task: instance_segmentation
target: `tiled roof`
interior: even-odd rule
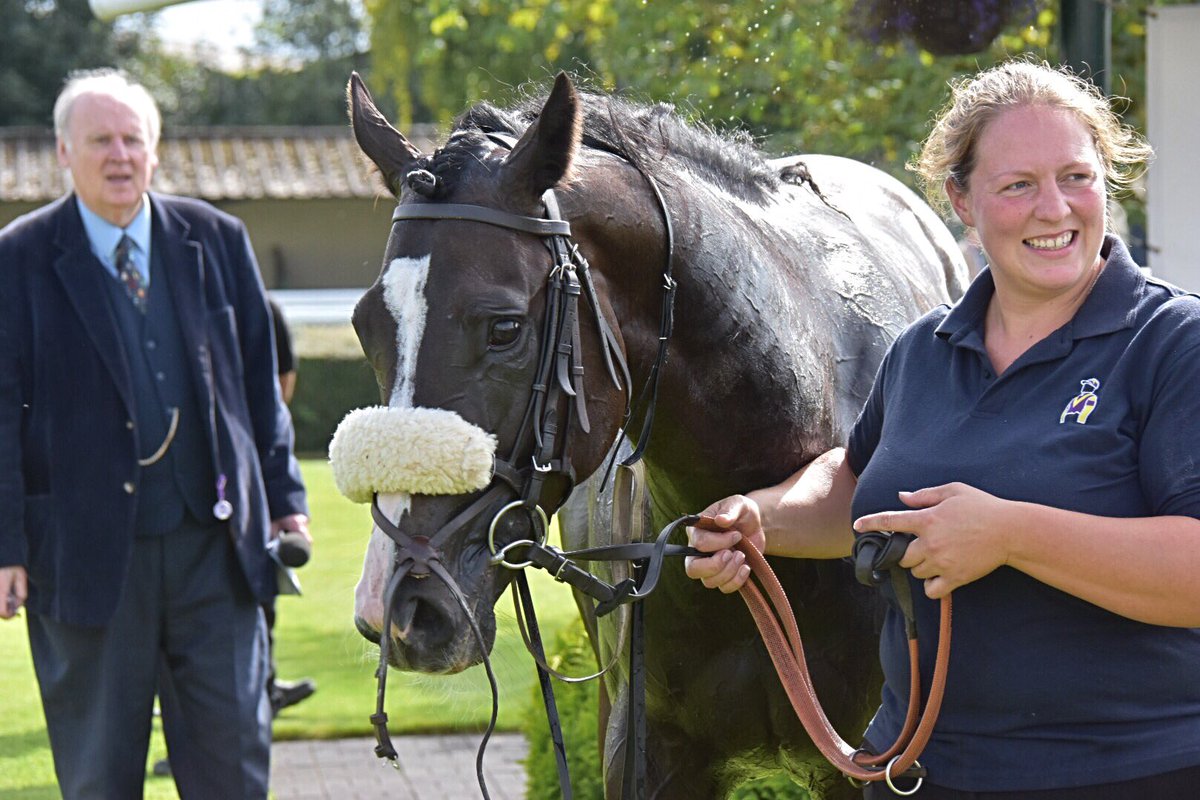
[[[164,131],[158,149],[160,163],[152,184],[155,190],[216,201],[255,199],[296,199],[373,197],[379,192],[348,126],[311,127],[171,128]],[[67,191],[67,176],[57,163],[53,131],[37,128],[0,128],[0,202],[48,202]],[[427,152],[432,149],[432,126],[419,126],[408,136],[415,146]]]

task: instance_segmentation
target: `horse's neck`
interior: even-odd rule
[[[815,456],[844,433],[862,398],[837,406],[844,381],[838,370],[847,341],[836,342],[835,301],[819,264],[797,265],[787,250],[795,244],[768,223],[736,208],[681,227],[679,252],[687,261],[680,264],[675,324],[648,460],[669,476],[681,476],[687,485],[656,488],[656,494],[669,504],[674,493],[691,494],[689,487],[711,481],[715,486],[738,485],[797,465],[798,458]]]
[[[843,438],[868,389],[873,365],[863,387],[856,378],[864,371],[844,367],[857,364],[862,332],[837,323],[846,310],[837,281],[829,278],[829,256],[819,235],[845,220],[803,193],[761,206],[732,196],[706,183],[677,180],[663,187],[675,234],[672,276],[678,284],[674,310],[674,325],[661,378],[653,428],[646,452],[655,503],[670,512],[694,509],[695,502],[721,492],[742,491],[776,481]],[[605,254],[602,268],[635,372],[633,386],[640,390],[658,351],[665,252],[662,248],[661,212],[641,177],[627,170],[624,192],[590,192],[594,252]],[[795,234],[796,220],[816,218],[828,227]],[[628,430],[637,437],[641,419],[636,417]]]

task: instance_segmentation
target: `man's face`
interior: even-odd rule
[[[103,94],[85,94],[76,99],[69,114],[64,138],[58,141],[57,151],[60,164],[70,170],[76,193],[88,208],[114,225],[125,227],[139,210],[143,194],[148,188],[158,161],[156,153],[150,148],[148,125],[139,112],[119,99]]]

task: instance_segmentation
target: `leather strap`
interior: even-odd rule
[[[426,220],[450,220],[473,221],[540,236],[571,236],[570,224],[566,221],[522,216],[483,206],[460,204],[428,203],[397,204],[392,217],[393,221],[421,219]]]
[[[514,593],[520,597],[518,608],[523,611],[522,630],[525,634],[525,644],[536,662],[539,684],[554,752],[562,800],[572,800],[573,794],[562,729],[549,669],[543,666],[546,662],[544,647],[525,572],[521,569],[514,580]]]
[[[797,624],[781,585],[762,554],[745,539],[736,545],[745,555],[757,583],[749,580],[740,591],[757,625],[793,708],[809,736],[825,758],[848,777],[862,781],[878,781],[906,775],[916,777],[923,776],[923,770],[910,771],[931,736],[944,696],[950,650],[952,607],[949,595],[941,601],[939,640],[930,694],[922,714],[915,712],[920,703],[919,661],[916,638],[909,640],[911,682],[909,710],[904,729],[895,744],[882,754],[870,755],[848,745],[836,732],[821,707],[809,674]]]

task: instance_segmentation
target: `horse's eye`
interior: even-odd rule
[[[519,338],[521,330],[521,322],[515,319],[503,318],[492,323],[489,335],[489,348],[495,350],[503,350],[515,344]]]

